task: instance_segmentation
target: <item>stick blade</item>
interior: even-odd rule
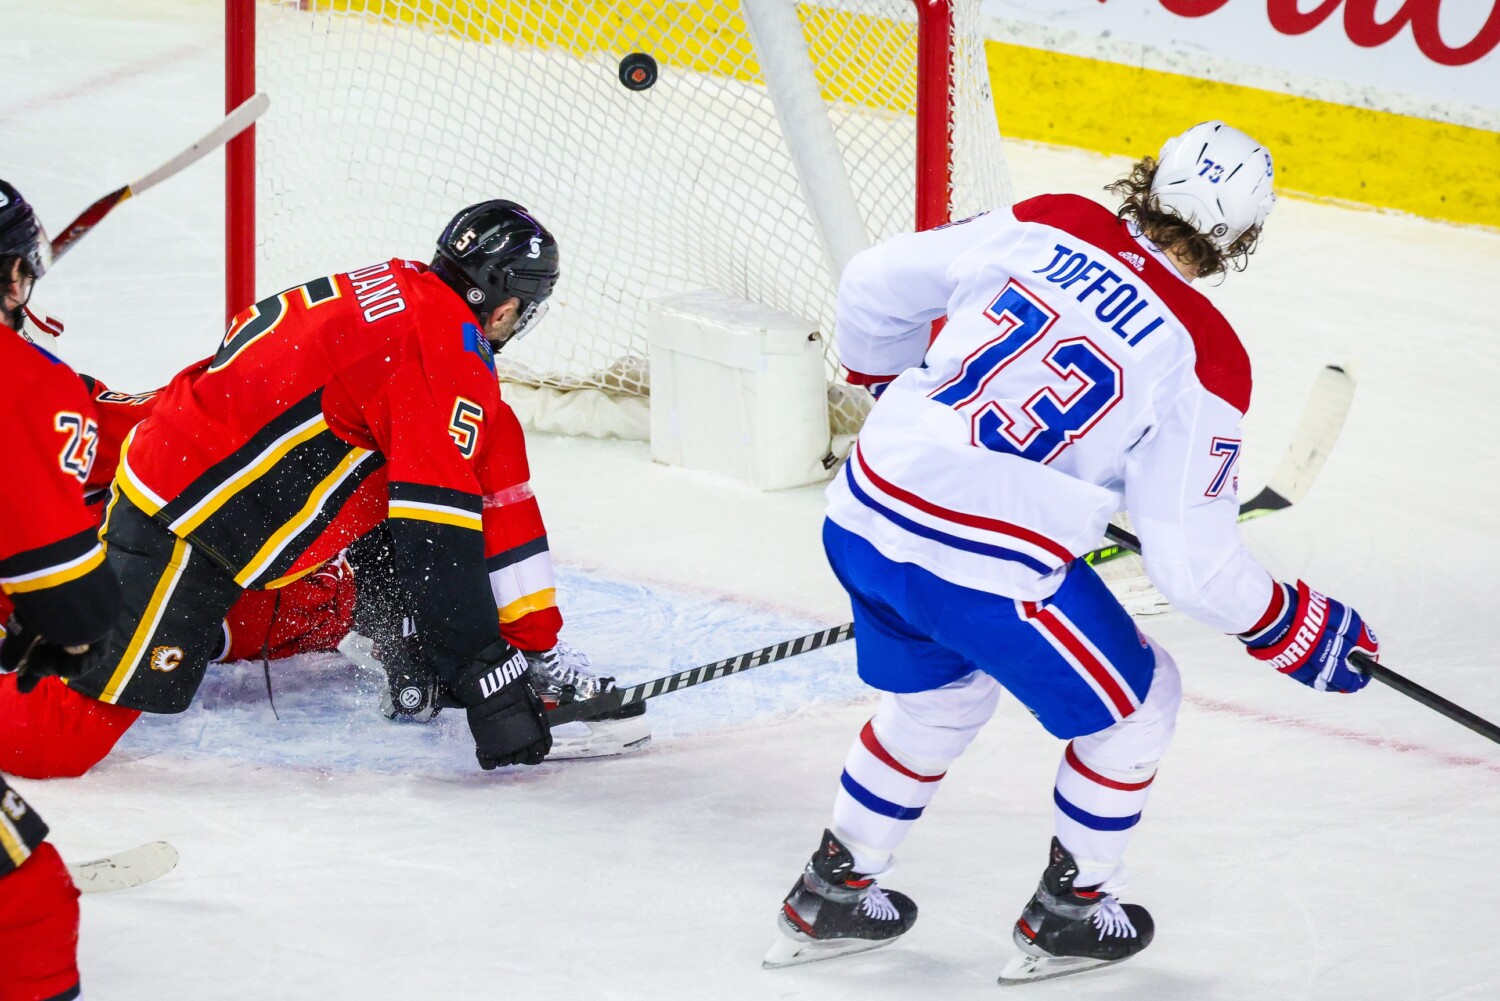
[[[269,108],[270,100],[264,92],[258,92],[240,104],[209,132],[169,161],[127,186],[132,194],[138,195],[173,175],[222,146],[248,128]]]
[[[1274,510],[1301,502],[1321,470],[1339,435],[1352,402],[1355,385],[1354,379],[1344,367],[1329,364],[1320,372],[1309,395],[1288,451],[1260,495],[1244,506],[1244,514],[1259,509]]]
[[[67,865],[68,871],[78,889],[84,893],[112,892],[142,885],[165,875],[174,869],[179,859],[178,851],[166,841],[156,841],[87,862]]]

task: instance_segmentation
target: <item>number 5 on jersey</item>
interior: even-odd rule
[[[213,372],[228,366],[248,347],[276,329],[292,308],[288,298],[294,291],[302,294],[302,307],[307,310],[340,297],[340,290],[333,276],[316,279],[303,285],[294,287],[274,296],[260,301],[235,316],[231,322],[219,349],[207,370]]]
[[[1059,316],[1044,301],[1013,279],[985,310],[985,316],[1002,331],[966,358],[955,376],[930,394],[931,398],[970,416],[973,443],[998,452],[1013,454],[1035,462],[1048,463],[1089,432],[1123,395],[1123,372],[1116,363],[1086,337],[1074,337],[1055,343],[1040,359],[1042,369],[1037,384],[1023,403],[1017,405],[986,398],[985,389],[1001,371],[1038,346]]]
[[[471,458],[478,442],[480,427],[484,417],[482,407],[471,401],[458,396],[455,401],[448,430],[463,458]]]

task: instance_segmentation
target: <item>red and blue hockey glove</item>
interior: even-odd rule
[[[1348,665],[1348,657],[1356,648],[1374,656],[1378,653],[1378,641],[1355,610],[1310,588],[1305,582],[1299,580],[1295,588],[1277,581],[1278,592],[1261,625],[1240,636],[1251,656],[1269,663],[1279,671],[1319,691],[1352,693],[1366,686],[1371,679]]]

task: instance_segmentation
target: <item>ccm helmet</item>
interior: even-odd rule
[[[1160,207],[1183,218],[1222,250],[1228,250],[1243,233],[1262,224],[1275,203],[1272,157],[1268,150],[1246,134],[1218,120],[1197,125],[1167,142],[1162,148],[1150,192]]]
[[[539,323],[559,276],[559,257],[556,241],[546,228],[519,204],[506,200],[492,200],[469,206],[457,214],[440,235],[431,268],[466,301],[481,323],[492,311],[513,296],[520,301],[520,318],[510,339],[518,338]]]
[[[0,179],[0,259],[19,257],[25,262],[32,278],[41,278],[51,263],[51,244],[33,209],[14,186]]]

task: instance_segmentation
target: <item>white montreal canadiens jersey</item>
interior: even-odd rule
[[[896,377],[875,405],[846,464],[829,487],[829,517],[894,560],[913,563],[955,584],[1022,600],[1042,600],[1057,590],[1067,563],[1099,544],[1109,517],[1125,507],[1142,541],[1148,574],[1176,607],[1226,632],[1246,631],[1264,614],[1272,595],[1272,578],[1244,549],[1237,526],[1237,463],[1251,383],[1248,357],[1230,325],[1149,242],[1135,238],[1112,212],[1081,196],[1040,196],[942,229],[897,237],[857,256],[842,275],[837,316],[840,356],[853,374]],[[929,348],[929,323],[944,315],[947,323]]]

